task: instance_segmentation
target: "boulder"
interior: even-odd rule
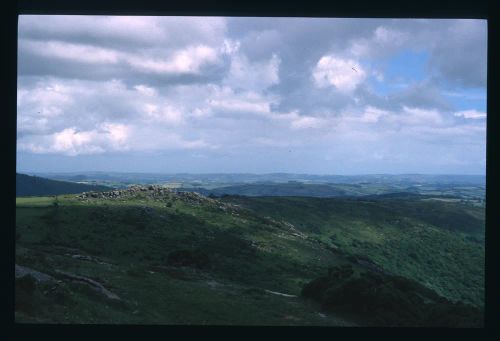
[[[70,280],[79,282],[83,283],[87,285],[94,290],[102,294],[109,299],[116,300],[120,301],[121,299],[119,296],[107,289],[100,283],[92,279],[83,276],[77,275],[57,270],[55,271],[63,277]]]
[[[55,279],[51,276],[41,272],[32,269],[27,267],[22,266],[15,264],[15,278],[21,278],[29,275],[34,278],[37,282],[46,282],[55,281]]]

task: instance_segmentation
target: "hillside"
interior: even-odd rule
[[[364,278],[376,275],[384,288],[394,288],[392,268],[379,265],[378,251],[385,251],[402,266],[408,260],[401,256],[403,248],[418,248],[419,244],[410,245],[412,238],[403,238],[411,229],[409,221],[400,226],[391,223],[387,231],[393,233],[393,240],[402,239],[402,248],[378,248],[379,242],[372,226],[358,223],[359,202],[345,199],[285,198],[274,197],[260,198],[227,197],[223,200],[208,198],[197,193],[179,192],[159,186],[135,186],[128,189],[60,196],[56,206],[52,197],[17,198],[16,295],[16,321],[42,323],[99,323],[261,325],[324,325],[337,326],[385,324],[398,325],[398,320],[376,321],[358,312],[343,311],[322,302],[322,298],[310,297],[305,290],[336,268],[349,269],[354,284],[363,290],[372,284]],[[454,296],[444,289],[439,293],[408,277],[402,282],[407,289],[393,289],[399,298],[413,302],[410,311],[447,311],[451,319],[440,323],[447,326],[481,325],[480,304],[474,303],[477,288],[471,287],[472,296],[464,297],[463,301],[471,301],[474,305],[454,304],[447,297]],[[451,237],[446,248],[460,248],[464,258],[470,258],[470,269],[480,273],[481,263],[472,247],[474,242]],[[449,266],[463,266],[461,258],[450,258],[429,239],[430,245],[425,251],[436,263],[457,262]],[[321,220],[332,216],[332,206],[339,206],[344,213],[342,225],[357,226],[352,229],[331,225],[338,230],[326,233],[326,224],[332,224],[332,219]],[[421,235],[431,239],[453,232],[418,222]],[[417,315],[404,321],[405,325],[430,325],[434,323]],[[392,219],[398,216],[398,212],[376,208],[368,213],[381,212],[381,216]],[[451,271],[446,280],[453,286],[459,286],[463,278]],[[418,258],[403,268],[416,270],[427,260]],[[391,302],[391,297],[378,295],[367,299]],[[301,224],[299,217],[302,213],[311,222],[308,226]],[[254,204],[267,201],[268,211],[263,211]],[[330,244],[326,238],[337,234],[338,241]],[[281,212],[288,217],[271,216],[272,211]],[[391,316],[389,310],[377,312],[382,316]],[[350,278],[340,290],[349,290]],[[312,229],[312,224],[317,224],[318,230]]]
[[[294,197],[237,197],[225,197],[221,200],[252,210],[270,218],[287,221],[300,231],[308,234],[324,246],[350,255],[355,259],[370,263],[374,267],[382,269],[387,272],[413,279],[425,285],[438,293],[455,301],[463,301],[482,306],[484,302],[484,229],[485,223],[484,208],[476,207],[458,202],[431,200],[427,197],[383,196],[366,198],[316,198]]]
[[[53,180],[39,177],[16,173],[16,196],[32,196],[55,195],[80,193],[87,191],[104,191],[112,189],[105,186],[96,186],[63,181]]]

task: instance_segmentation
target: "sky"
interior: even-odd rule
[[[433,174],[486,174],[486,120],[487,20],[303,18],[80,16],[20,15],[18,30],[17,149],[17,171],[22,172],[62,172],[107,171],[173,173],[231,173],[388,174],[414,173]]]

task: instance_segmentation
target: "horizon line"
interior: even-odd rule
[[[38,171],[16,170],[16,173],[49,174],[71,174],[78,173],[82,174],[89,173],[103,173],[134,174],[143,174],[166,175],[178,175],[182,174],[193,175],[276,175],[280,174],[287,175],[302,175],[325,176],[358,176],[381,175],[389,175],[393,176],[402,175],[434,175],[451,176],[455,175],[466,176],[486,176],[486,174],[472,173],[420,173],[416,172],[402,173],[354,173],[350,174],[330,173],[306,173],[284,172],[266,172],[262,173],[242,172],[199,172],[201,173],[193,172],[157,172],[135,171],[101,171],[97,170],[75,171]]]

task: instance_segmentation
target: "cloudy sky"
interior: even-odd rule
[[[19,17],[17,115],[17,169],[24,172],[109,171],[210,173],[214,172],[286,172],[324,174],[429,173],[485,174],[486,124],[487,28],[485,20],[264,18],[176,17],[39,16],[24,15]]]

